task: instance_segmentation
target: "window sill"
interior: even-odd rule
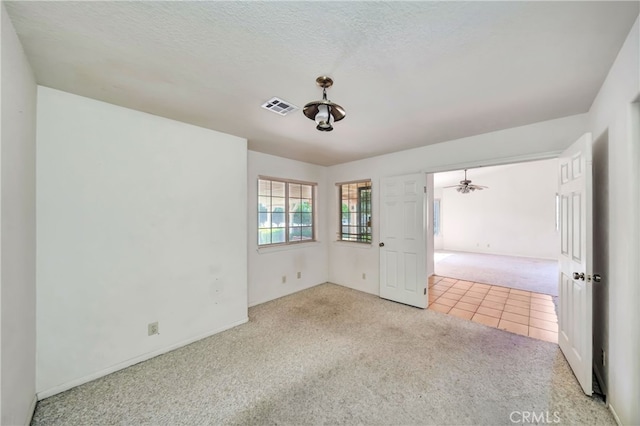
[[[351,241],[335,240],[337,241],[333,241],[333,243],[340,246],[344,246],[362,249],[370,249],[374,246],[372,242],[359,242]]]
[[[276,252],[294,250],[310,248],[315,248],[321,245],[321,241],[315,240],[317,241],[311,241],[292,244],[284,244],[272,246],[262,246],[257,248],[256,251],[259,254],[267,254]]]

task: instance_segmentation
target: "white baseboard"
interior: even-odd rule
[[[608,407],[609,409],[611,413],[612,413],[617,424],[617,425],[622,426],[622,423],[619,418],[612,405],[609,402]]]
[[[88,375],[54,387],[41,391],[36,394],[37,400],[41,400],[83,384],[147,360],[211,336],[248,322],[248,317],[241,320],[192,338],[190,338],[167,347],[156,350],[122,362]]]
[[[31,423],[38,399],[36,394],[34,394],[32,401],[29,408],[29,414],[26,420],[25,425],[25,426],[29,426]]]
[[[295,288],[288,291],[283,292],[283,293],[276,296],[263,298],[256,301],[252,301],[248,303],[248,307],[252,307],[274,300],[294,294],[301,291],[309,289],[322,284],[325,284],[326,282],[321,283],[313,284]]]

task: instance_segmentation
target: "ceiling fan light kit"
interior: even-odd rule
[[[333,80],[329,77],[325,76],[321,76],[316,79],[317,85],[323,88],[323,100],[310,102],[305,105],[303,109],[304,115],[310,119],[315,121],[317,125],[316,129],[320,131],[333,131],[333,123],[342,120],[346,114],[345,110],[339,105],[327,100],[326,89],[333,85]]]
[[[460,184],[451,186],[443,187],[443,188],[456,188],[456,191],[462,194],[467,194],[477,190],[489,189],[487,186],[477,185],[471,183],[472,181],[467,178],[467,169],[464,170],[465,173],[464,180],[460,181]]]

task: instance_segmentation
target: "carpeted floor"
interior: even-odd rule
[[[435,258],[435,271],[436,275],[512,288],[555,296],[558,296],[558,261],[510,256],[450,251],[436,251]]]
[[[34,425],[126,425],[265,424],[421,424],[511,424],[533,414],[566,424],[616,424],[602,403],[583,394],[557,345],[510,333],[428,310],[420,310],[331,284],[324,284],[305,291],[251,308],[249,323],[131,367],[39,402],[33,420]]]

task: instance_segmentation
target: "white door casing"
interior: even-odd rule
[[[381,195],[380,248],[380,297],[424,309],[427,307],[426,247],[425,186],[425,173],[420,173],[412,174],[381,179],[380,191]]]
[[[588,395],[592,394],[592,243],[592,136],[588,132],[570,146],[559,158],[560,231],[561,237],[559,260],[559,298],[558,339],[559,345],[584,391]]]

